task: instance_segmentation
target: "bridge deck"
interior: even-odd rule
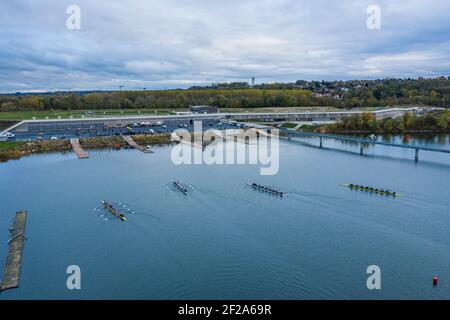
[[[431,147],[422,146],[414,145],[408,145],[395,143],[391,143],[376,141],[368,139],[352,137],[343,136],[339,135],[326,134],[310,133],[301,132],[292,130],[287,130],[283,129],[282,131],[288,133],[289,135],[300,136],[314,137],[327,139],[331,139],[361,143],[365,143],[369,144],[380,145],[403,148],[418,150],[422,150],[436,152],[446,153],[450,153],[450,149],[446,149]]]

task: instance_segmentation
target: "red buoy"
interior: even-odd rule
[[[433,278],[433,285],[436,286],[438,285],[439,280],[437,276],[436,276],[434,277]]]

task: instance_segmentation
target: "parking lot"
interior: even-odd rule
[[[83,138],[107,136],[136,135],[134,134],[158,134],[171,133],[178,129],[184,129],[190,131],[194,131],[194,124],[189,121],[180,121],[170,120],[159,125],[143,126],[137,126],[138,124],[132,124],[127,127],[113,128],[82,130],[56,131],[36,132],[16,133],[14,138],[8,140],[11,141],[22,141],[45,140],[54,140],[76,138]],[[214,129],[220,130],[231,129],[236,129],[238,125],[233,123],[224,123],[214,120],[201,121],[203,130]]]

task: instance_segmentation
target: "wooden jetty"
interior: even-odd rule
[[[145,147],[137,144],[133,139],[132,137],[127,135],[128,136],[123,136],[123,137],[127,144],[136,149],[142,152],[147,154],[149,153],[153,153],[155,152],[150,149]]]
[[[0,291],[16,288],[19,286],[20,274],[25,237],[25,227],[26,225],[27,211],[17,212],[15,218],[11,235],[11,238],[8,243],[9,245],[9,250],[5,266],[5,270],[3,274],[3,279],[0,286]]]
[[[195,133],[190,133],[191,137],[191,141],[183,139],[183,136],[179,135],[176,133],[172,133],[171,138],[172,136],[172,141],[177,141],[180,143],[185,144],[204,151],[206,147],[215,142],[215,140],[210,141],[206,140],[207,141],[203,140],[203,132],[197,133],[193,132]],[[222,139],[219,135],[218,138]]]
[[[89,158],[89,155],[83,150],[81,146],[78,138],[71,138],[70,141],[72,148],[75,153],[78,157],[80,159],[84,159]]]

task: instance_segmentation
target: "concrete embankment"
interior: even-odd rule
[[[4,130],[10,127],[19,122],[19,121],[2,120],[0,120],[0,131]]]
[[[69,140],[43,140],[45,141],[17,142],[0,142],[0,162],[16,159],[33,154],[56,152],[71,152],[72,148]],[[96,137],[80,139],[80,144],[84,150],[107,149],[120,149],[128,146],[123,137],[117,136],[112,137]],[[171,142],[170,134],[160,134],[158,135],[137,135],[133,136],[134,141],[139,144],[145,145],[166,144]]]

